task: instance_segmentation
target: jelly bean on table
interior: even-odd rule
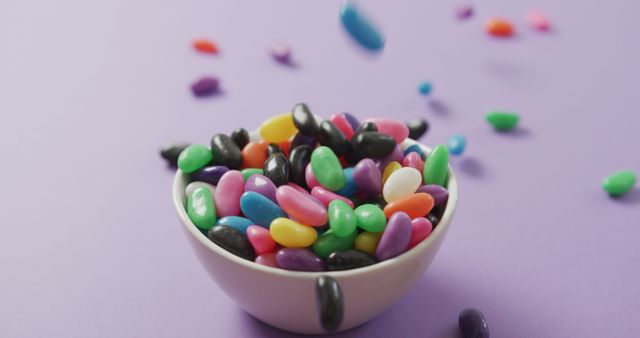
[[[637,177],[634,171],[628,170],[623,170],[606,177],[603,181],[602,185],[603,189],[607,192],[613,197],[618,197],[623,195],[630,191],[634,186],[636,182]]]
[[[508,131],[513,129],[518,124],[519,120],[519,115],[515,113],[511,112],[499,111],[494,111],[487,113],[485,117],[488,123],[492,125],[497,131]]]
[[[205,76],[192,83],[191,88],[193,95],[197,97],[203,97],[212,95],[218,93],[219,89],[219,81],[216,77],[210,76]]]
[[[460,313],[458,321],[459,327],[463,338],[488,338],[490,337],[488,325],[484,315],[480,310],[470,308],[465,310]]]

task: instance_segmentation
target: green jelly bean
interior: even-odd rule
[[[332,229],[329,229],[320,236],[312,246],[312,250],[319,256],[325,260],[332,252],[339,251],[344,251],[349,249],[353,246],[355,239],[357,235],[357,231],[353,231],[353,233],[346,237],[339,237],[334,234]]]
[[[191,145],[181,152],[178,158],[177,163],[180,170],[185,173],[192,173],[203,167],[208,164],[211,160],[213,156],[210,149],[204,145],[196,144]]]
[[[448,148],[444,145],[438,145],[430,152],[424,165],[423,176],[424,184],[434,184],[446,187],[446,184],[448,172]]]
[[[311,158],[311,165],[312,171],[317,181],[325,188],[332,191],[337,191],[343,188],[346,184],[346,180],[340,161],[332,150],[325,146],[317,147],[312,153]]]
[[[625,170],[616,172],[611,175],[606,177],[603,181],[602,186],[604,190],[614,197],[620,196],[626,193],[632,189],[635,184],[637,179],[636,175],[633,171],[629,170]]]
[[[187,203],[187,213],[191,221],[201,230],[207,230],[213,227],[216,222],[216,211],[214,202],[210,190],[205,187],[201,187],[194,190],[188,198]]]
[[[352,208],[345,202],[339,199],[335,199],[329,203],[328,210],[329,225],[334,234],[339,237],[346,237],[352,234],[356,228],[356,217]]]
[[[508,131],[514,128],[517,124],[519,120],[519,115],[511,112],[494,111],[487,113],[486,118],[487,122],[489,122],[496,130],[501,131]]]
[[[355,213],[357,221],[357,226],[366,231],[376,233],[384,231],[386,224],[386,218],[384,213],[382,209],[375,205],[371,204],[364,204],[359,206],[355,209]]]
[[[251,175],[258,174],[262,174],[264,173],[263,169],[257,168],[249,168],[241,170],[245,183]]]

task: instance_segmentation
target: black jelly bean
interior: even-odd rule
[[[160,152],[161,157],[165,159],[169,165],[173,167],[177,167],[177,160],[181,152],[185,149],[191,144],[187,143],[175,143],[166,146],[161,149]]]
[[[354,150],[358,152],[362,156],[368,158],[383,158],[390,154],[395,148],[397,144],[394,138],[388,135],[377,132],[369,131],[362,131],[355,134],[354,135],[351,141]]]
[[[289,157],[290,171],[290,181],[291,181],[305,188],[307,188],[305,177],[305,172],[306,168],[310,161],[313,148],[307,145],[299,145],[291,150]]]
[[[249,143],[250,139],[249,133],[248,133],[246,129],[242,128],[238,128],[232,132],[230,137],[234,142],[241,150]]]
[[[350,148],[348,141],[342,132],[330,121],[324,120],[320,125],[320,130],[318,133],[318,142],[322,145],[326,146],[332,149],[334,153],[338,156],[344,155],[348,153]]]
[[[371,196],[366,199],[362,200],[358,205],[358,206],[364,204],[372,204],[378,206],[381,210],[382,208],[383,210],[386,205],[387,204],[382,195],[379,195],[375,196]]]
[[[459,327],[463,338],[489,338],[489,329],[485,318],[482,312],[476,309],[471,308],[465,310],[460,313],[458,321]]]
[[[290,174],[290,168],[289,163],[287,159],[283,153],[276,153],[271,156],[265,161],[264,170],[264,175],[270,179],[276,186],[280,186],[288,183]]]
[[[410,120],[406,122],[406,124],[409,130],[409,138],[416,140],[417,140],[423,136],[427,131],[429,126],[427,121],[421,118],[416,118]]]
[[[362,124],[355,130],[356,134],[357,132],[366,131],[372,131],[377,132],[378,130],[376,125],[372,122],[367,122]]]
[[[427,219],[431,222],[434,227],[439,223],[439,217],[432,213],[430,213],[427,215]]]
[[[327,259],[327,270],[331,271],[346,270],[358,268],[374,264],[376,263],[376,259],[372,255],[356,250],[353,249],[345,251],[339,252],[335,252],[331,253]]]
[[[190,177],[192,181],[200,181],[209,183],[213,185],[217,185],[219,181],[223,174],[227,172],[229,168],[225,166],[209,166],[192,173]]]
[[[300,145],[304,144],[309,146],[313,148],[315,148],[317,144],[317,139],[313,136],[307,136],[300,133],[296,133],[296,134],[291,142],[290,146],[290,150]]]
[[[242,157],[240,148],[236,144],[230,137],[224,134],[217,134],[212,137],[211,144],[211,150],[213,155],[212,162],[213,164],[226,166],[231,169],[239,169],[242,164]]]
[[[273,143],[269,143],[267,147],[267,155],[268,157],[276,153],[284,153],[282,149],[279,145]]]
[[[349,144],[349,152],[345,155],[345,159],[348,164],[354,166],[361,160],[363,159],[362,155],[361,155],[356,151],[354,151],[353,146],[350,142]]]
[[[294,124],[301,134],[309,136],[315,136],[318,132],[319,128],[314,116],[310,111],[307,105],[303,103],[299,103],[294,106],[292,110],[292,116]]]
[[[210,240],[224,249],[242,258],[253,261],[255,258],[255,252],[250,242],[242,233],[231,227],[223,225],[216,225],[208,231],[207,235]]]

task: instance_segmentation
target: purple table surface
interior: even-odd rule
[[[466,154],[450,161],[460,177],[460,204],[450,234],[432,266],[405,297],[374,321],[340,336],[347,337],[457,337],[457,314],[470,305],[485,311],[493,337],[633,337],[640,335],[640,247],[640,189],[614,201],[599,188],[603,176],[626,167],[640,172],[638,90],[640,49],[638,45],[640,2],[631,0],[593,1],[522,0],[477,2],[475,16],[466,22],[454,19],[458,1],[366,1],[366,10],[386,33],[386,49],[375,57],[362,52],[344,33],[338,22],[338,1],[143,1],[119,0],[95,2],[72,0],[30,2],[9,0],[0,10],[0,93],[0,136],[5,182],[2,186],[3,233],[0,237],[0,337],[279,337],[287,335],[248,316],[220,291],[201,268],[183,235],[169,196],[173,174],[158,156],[159,147],[174,140],[207,143],[212,134],[242,126],[253,128],[270,115],[285,112],[302,100],[322,117],[345,110],[360,116],[426,117],[432,128],[423,141],[431,146],[458,132],[469,137]],[[484,120],[484,112],[498,108],[521,113],[521,127],[508,134],[494,133]],[[512,18],[518,32],[513,39],[497,40],[484,35],[484,21],[495,14]],[[188,90],[190,83],[205,74],[219,75],[223,92],[214,98],[194,99]],[[523,16],[534,7],[547,12],[555,28],[545,35],[528,29]],[[276,63],[265,51],[274,38],[292,45],[294,67]],[[220,56],[200,55],[190,48],[191,39],[208,36],[220,44]],[[434,82],[434,91],[428,99],[417,94],[417,84],[425,78]]]

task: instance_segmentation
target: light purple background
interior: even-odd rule
[[[296,102],[305,101],[321,116],[347,110],[361,117],[377,115],[406,119],[422,115],[432,123],[424,142],[433,146],[456,132],[468,135],[468,149],[462,158],[451,159],[461,185],[459,209],[449,236],[431,268],[404,298],[375,321],[344,334],[349,337],[456,337],[457,313],[470,305],[484,310],[494,337],[637,337],[640,333],[640,246],[640,193],[637,189],[621,200],[610,200],[599,187],[603,176],[625,167],[640,171],[638,105],[640,1],[479,0],[473,20],[460,23],[453,18],[457,1],[365,1],[366,9],[384,30],[388,41],[382,54],[371,58],[352,44],[338,25],[338,1],[188,1],[116,0],[96,2],[80,0],[40,1],[5,0],[0,7],[0,153],[2,160],[2,230],[0,237],[0,337],[218,337],[285,336],[242,312],[210,280],[187,245],[170,200],[172,175],[158,155],[159,146],[176,140],[206,143],[215,132],[229,132],[238,126],[252,128],[272,114],[286,112]],[[521,128],[510,134],[496,134],[483,120],[484,113],[497,107],[521,113]],[[513,18],[518,35],[502,42],[486,37],[481,24],[493,14]],[[189,94],[188,85],[204,73],[220,76],[224,94],[214,98],[196,100]],[[298,67],[284,67],[272,61],[264,49],[274,38],[291,44]],[[524,23],[524,13],[534,7],[546,11],[556,27],[549,35],[532,32]],[[223,50],[220,56],[199,55],[190,48],[191,39],[202,36],[215,39]],[[436,89],[429,100],[416,94],[416,85],[423,79],[432,80]]]

